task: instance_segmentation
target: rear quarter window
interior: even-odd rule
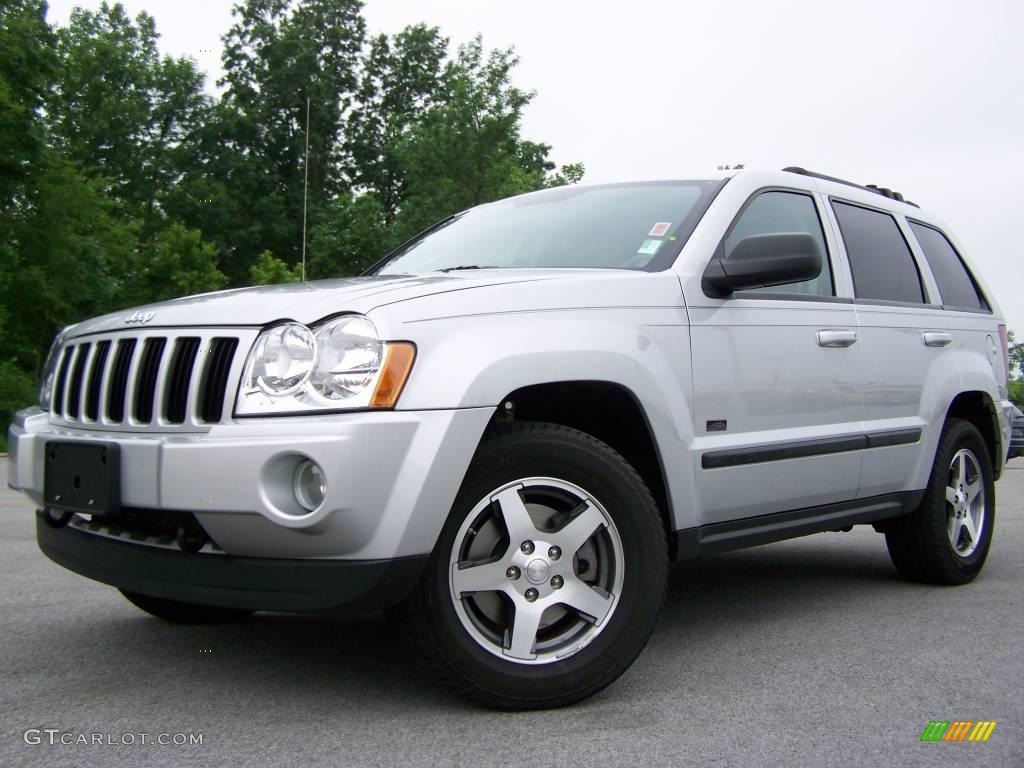
[[[978,310],[990,310],[973,277],[948,239],[939,229],[913,221],[909,221],[910,227],[919,243],[929,265],[939,289],[943,305],[951,307]]]
[[[924,292],[919,272],[909,247],[894,217],[887,213],[833,200],[832,205],[838,221],[850,263],[856,296],[863,299],[910,303],[924,303]]]

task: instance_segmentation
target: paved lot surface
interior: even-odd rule
[[[0,475],[0,767],[18,766],[509,766],[914,766],[1024,766],[1024,460],[1015,460],[1000,483],[996,538],[986,568],[974,585],[938,589],[897,580],[881,537],[867,528],[844,534],[825,534],[684,565],[674,572],[663,617],[648,648],[620,681],[585,704],[555,712],[506,714],[480,710],[436,688],[422,675],[383,622],[353,625],[319,618],[261,614],[245,624],[203,628],[169,626],[139,612],[110,588],[80,578],[46,561],[34,544],[31,508],[6,486],[5,468]],[[62,745],[25,745],[23,733],[30,728],[51,728],[70,733],[135,734],[202,733],[203,745],[130,745]],[[988,743],[921,743],[918,739],[930,719],[997,720]]]

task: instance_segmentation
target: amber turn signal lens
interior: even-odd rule
[[[386,347],[385,358],[377,384],[370,401],[370,408],[391,408],[395,406],[410,372],[415,358],[416,350],[415,345],[410,342],[387,342]]]

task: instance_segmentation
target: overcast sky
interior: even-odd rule
[[[1024,335],[1024,109],[1024,2],[1020,0],[859,0],[855,2],[728,0],[701,3],[669,0],[367,0],[365,12],[370,32],[393,32],[418,21],[439,26],[455,45],[481,33],[488,47],[515,46],[522,60],[515,79],[520,87],[538,91],[524,121],[524,136],[552,144],[555,161],[585,163],[588,181],[695,176],[724,163],[771,169],[798,165],[862,183],[875,183],[898,190],[945,219],[966,247],[1019,335]],[[123,0],[132,16],[142,9],[154,16],[165,53],[192,56],[214,81],[220,74],[221,37],[232,23],[229,0]],[[100,0],[51,0],[50,22],[65,23],[73,6],[98,7]]]

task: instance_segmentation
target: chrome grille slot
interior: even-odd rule
[[[249,348],[259,329],[238,328],[210,330],[186,328],[177,333],[173,328],[99,333],[70,340],[62,350],[52,393],[51,421],[56,424],[100,430],[145,432],[204,431],[230,416],[237,381],[244,361],[238,351],[240,347]]]
[[[154,399],[156,392],[160,364],[166,344],[166,338],[160,337],[152,337],[146,339],[143,345],[139,367],[135,380],[134,398],[132,415],[136,421],[142,424],[148,424],[153,420],[154,406]]]

